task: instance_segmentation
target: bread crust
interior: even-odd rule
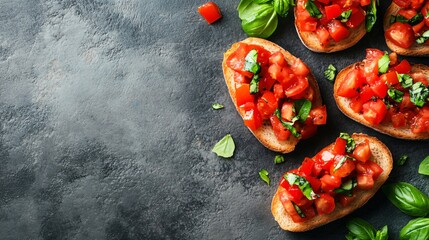
[[[327,46],[322,46],[319,41],[316,34],[312,32],[302,32],[298,29],[297,22],[297,7],[294,8],[295,26],[296,30],[301,41],[305,47],[314,52],[330,53],[339,51],[344,50],[353,46],[362,39],[366,32],[365,24],[361,24],[358,28],[350,30],[350,35],[345,39],[339,42],[335,42],[332,38]]]
[[[391,122],[378,124],[379,125],[373,125],[369,122],[363,118],[362,114],[357,114],[349,107],[350,101],[348,98],[342,97],[338,95],[338,90],[348,73],[358,66],[364,63],[361,62],[350,65],[339,72],[336,78],[334,85],[334,98],[337,105],[340,110],[347,116],[355,121],[360,123],[377,131],[391,136],[397,138],[401,139],[416,140],[422,140],[429,139],[429,133],[413,133],[409,127],[399,128],[394,128]],[[420,64],[416,64],[412,66],[411,73],[424,72],[429,78],[429,67],[425,65]]]
[[[304,232],[326,224],[345,216],[364,205],[379,189],[387,179],[393,167],[393,159],[390,151],[383,143],[376,138],[360,133],[354,133],[352,136],[356,143],[362,142],[366,139],[369,141],[372,154],[371,160],[377,163],[383,169],[382,173],[374,184],[374,188],[371,190],[366,190],[356,189],[355,191],[356,197],[354,201],[347,207],[343,207],[337,203],[333,213],[322,215],[317,215],[313,218],[301,223],[295,223],[286,212],[279,198],[279,192],[284,190],[280,185],[273,198],[271,208],[272,213],[275,219],[279,224],[282,229],[294,232]],[[333,149],[334,144],[333,143],[323,149]]]
[[[287,141],[280,141],[275,137],[274,132],[269,122],[270,121],[264,121],[263,125],[255,131],[253,131],[249,128],[252,133],[263,145],[271,150],[278,152],[287,153],[293,151],[300,140],[292,135],[291,135]],[[244,113],[237,105],[236,100],[236,93],[234,77],[234,70],[230,69],[226,64],[226,61],[231,54],[239,47],[239,43],[234,43],[230,49],[225,52],[222,64],[222,67],[225,80],[227,86],[232,100],[239,114],[243,119]],[[296,58],[290,53],[274,43],[270,42],[270,41],[258,38],[248,38],[240,42],[248,44],[257,45],[261,46],[272,53],[279,51],[283,54],[286,60],[291,65]],[[310,85],[314,90],[314,95],[313,106],[317,107],[322,105],[322,100],[318,84],[313,74],[311,72],[307,77]]]
[[[410,56],[429,56],[429,45],[421,44],[417,44],[415,41],[413,44],[410,48],[403,48],[395,44],[387,38],[385,36],[385,40],[388,47],[393,51],[401,55]],[[384,16],[383,23],[383,28],[385,32],[390,26],[390,16],[392,15],[396,15],[399,10],[401,9],[399,6],[392,2],[392,3],[388,8]]]

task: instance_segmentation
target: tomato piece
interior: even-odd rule
[[[317,26],[317,21],[305,20],[307,21],[298,21],[297,23],[298,29],[302,32],[314,32],[316,30]]]
[[[366,85],[362,87],[360,93],[359,92],[359,97],[363,104],[364,103],[368,101],[374,96],[375,96],[375,94],[373,90],[368,86],[370,85]]]
[[[314,125],[324,125],[326,124],[327,116],[326,105],[322,105],[324,106],[321,106],[311,109],[309,115]]]
[[[339,42],[342,40],[346,38],[350,35],[350,31],[338,20],[334,19],[329,22],[327,26],[330,36],[335,40],[333,41]]]
[[[359,189],[368,190],[372,189],[374,185],[374,181],[372,176],[367,174],[358,174],[357,177],[357,186]]]
[[[306,157],[299,168],[300,173],[301,173],[305,176],[310,176],[312,172],[313,167],[315,162],[314,163],[313,159]]]
[[[363,117],[371,124],[377,125],[378,124],[383,120],[387,112],[387,108],[383,101],[379,99],[375,100],[377,101],[370,101],[363,104]]]
[[[292,81],[295,77],[295,76],[290,68],[286,67],[281,67],[280,65],[276,64],[271,64],[268,69],[268,73],[271,77],[272,78],[277,80],[281,83],[288,83]]]
[[[250,84],[241,84],[240,86],[236,88],[236,101],[238,106],[240,106],[248,102],[252,102],[253,104],[254,99],[254,95],[250,94]]]
[[[308,67],[301,59],[297,58],[296,58],[291,66],[291,70],[298,76],[306,77],[310,72],[309,68]]]
[[[246,77],[251,78],[253,77],[253,73],[244,70],[245,58],[251,49],[250,48],[247,44],[243,43],[238,43],[239,45],[237,49],[228,57],[226,62],[227,66],[237,72],[238,72]]]
[[[321,188],[323,192],[327,193],[331,192],[335,189],[339,188],[341,186],[342,180],[341,182],[341,177],[335,176],[333,176],[328,174],[326,175],[325,175],[320,178],[321,184]]]
[[[269,66],[269,59],[271,56],[271,52],[268,51],[264,48],[258,45],[249,45],[250,49],[255,49],[257,52],[258,53],[257,58],[257,62],[261,64],[261,66]]]
[[[302,99],[306,99],[312,102],[314,98],[314,91],[312,87],[310,86],[308,87],[307,87],[305,91],[301,92],[301,93],[291,97],[291,99],[295,99],[297,100]]]
[[[403,74],[408,73],[411,71],[411,64],[405,59],[403,60],[402,60],[399,64],[394,67],[394,71],[395,69],[399,74]]]
[[[279,51],[272,54],[269,59],[269,63],[270,65],[275,64],[279,65],[279,66],[283,67],[287,66],[287,63],[285,59],[283,54]]]
[[[415,34],[419,34],[419,33],[423,28],[425,25],[425,21],[421,21],[421,22],[413,26],[412,27],[413,30]]]
[[[426,0],[411,0],[411,7],[416,10],[419,10],[425,1]]]
[[[248,102],[240,106],[240,109],[245,112],[244,113],[243,116],[244,124],[252,130],[254,131],[258,129],[258,128],[262,126],[263,121],[261,116],[257,109],[257,108],[253,102]]]
[[[383,83],[387,83],[389,85],[394,85],[398,83],[399,83],[398,76],[396,72],[394,71],[390,71],[380,76],[380,81]]]
[[[273,92],[275,96],[278,100],[284,97],[285,96],[282,85],[278,83],[275,83],[273,87]]]
[[[347,142],[345,139],[337,137],[334,145],[333,152],[336,154],[343,155],[345,154],[345,150]]]
[[[266,77],[262,77],[259,82],[259,90],[262,92],[266,91],[270,91],[276,81],[276,80],[268,76]]]
[[[413,18],[417,14],[416,10],[412,9],[400,9],[397,13],[397,14],[402,16],[409,20]]]
[[[354,7],[350,9],[352,10],[352,12],[350,17],[346,24],[349,28],[356,28],[358,27],[364,22],[365,18],[365,14],[363,10],[359,7]]]
[[[343,195],[339,194],[338,196],[337,194],[338,200],[338,201],[343,207],[347,207],[351,202],[353,202],[356,197],[356,195],[350,196]]]
[[[429,17],[428,12],[429,14],[429,1],[427,1],[421,10],[421,12],[424,18],[425,25],[428,26],[429,26]]]
[[[292,121],[292,119],[295,115],[293,108],[293,103],[291,102],[284,102],[281,109],[281,116],[283,120],[290,122]]]
[[[359,73],[359,70],[355,69],[351,71],[350,71],[345,78],[345,79],[341,84],[338,90],[338,95],[344,97],[351,98],[355,97],[359,95],[358,89],[360,89],[363,83]]]
[[[365,59],[369,61],[378,61],[383,55],[384,57],[384,52],[378,49],[374,48],[369,48],[367,49],[366,50],[366,55]],[[378,66],[377,67],[378,69]]]
[[[305,123],[305,124],[301,130],[301,139],[305,140],[315,135],[317,131],[317,125],[314,125],[311,120],[312,119],[308,118],[307,119]]]
[[[378,81],[371,85],[370,87],[373,92],[374,92],[375,96],[376,96],[382,99],[387,96],[388,87],[385,81]]]
[[[400,111],[403,111],[407,109],[411,109],[414,108],[415,105],[411,102],[410,98],[410,94],[407,92],[405,92],[403,96],[402,102],[399,105],[399,106]]]
[[[315,192],[318,192],[319,191],[321,186],[321,182],[320,179],[319,179],[315,177],[310,176],[306,176],[307,181],[309,182],[312,188]]]
[[[273,92],[267,91],[263,93],[263,94],[257,101],[257,108],[263,119],[268,119],[274,112],[278,107],[277,98],[275,97]]]
[[[370,146],[368,140],[366,140],[358,144],[357,145],[354,150],[352,154],[353,156],[356,160],[361,162],[364,163],[370,159],[371,155],[371,151]]]
[[[421,72],[416,72],[409,75],[413,78],[414,83],[415,82],[420,82],[427,87],[428,85],[429,87],[429,82],[427,78],[425,73]]]
[[[360,113],[362,111],[363,105],[363,101],[360,100],[360,98],[354,98],[350,99],[349,107],[356,113]]]
[[[323,3],[325,5],[327,5],[331,3],[331,0],[318,0],[318,2]]]
[[[393,0],[393,2],[397,5],[402,8],[407,8],[409,5],[410,7],[411,1],[412,0]]]
[[[288,194],[286,191],[282,191],[279,193],[279,197],[282,204],[284,208],[287,213],[292,219],[295,222],[301,222],[305,221],[305,218],[302,218],[297,212],[291,201],[291,200],[288,199]]]
[[[307,89],[309,85],[308,80],[306,77],[297,76],[294,81],[290,84],[290,83],[285,86],[283,86],[285,91],[285,95],[288,97],[292,97],[297,95],[303,92]]]
[[[404,113],[400,112],[399,112],[397,113],[396,113],[391,116],[391,120],[393,127],[398,128],[400,128],[406,126],[406,121]]]
[[[274,134],[276,137],[278,141],[285,141],[290,137],[291,133],[289,130],[285,129],[285,128],[277,117],[278,116],[271,116],[270,118],[270,122],[273,128]]]
[[[333,197],[331,195],[324,193],[325,194],[320,194],[320,197],[315,199],[315,204],[318,214],[322,215],[332,213],[335,208],[335,201]]]
[[[376,181],[383,171],[383,169],[376,163],[373,161],[369,160],[365,163],[367,166],[367,172],[371,174],[373,178],[374,181]]]
[[[371,0],[360,0],[360,5],[364,7],[365,6],[369,5],[371,2]]]
[[[355,169],[355,163],[351,160],[348,158],[345,160],[343,164],[338,167],[337,167],[341,162],[345,156],[341,155],[337,155],[334,160],[334,164],[331,165],[330,173],[332,176],[336,176],[341,178],[346,177]]]
[[[316,32],[315,32],[319,41],[322,46],[324,46],[328,45],[330,40],[330,36],[328,30],[323,26],[319,26],[318,28],[317,26]]]
[[[218,20],[222,17],[220,10],[220,8],[213,2],[208,2],[198,7],[198,11],[203,17],[207,22],[208,24],[212,24],[214,22]]]
[[[332,4],[324,7],[327,19],[330,20],[336,18],[340,16],[342,12],[342,9],[340,5],[336,4]]]
[[[429,118],[425,118],[419,115],[415,117],[411,125],[411,129],[413,133],[422,133],[429,132]]]
[[[408,48],[412,46],[415,40],[414,32],[411,26],[406,23],[396,22],[390,26],[385,32],[385,37],[387,38],[395,44],[403,48]]]

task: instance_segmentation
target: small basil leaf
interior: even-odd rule
[[[400,234],[400,240],[412,240],[429,239],[429,218],[418,218],[410,221],[401,229]]]
[[[369,32],[371,31],[377,19],[377,0],[371,0],[371,3],[367,6],[366,13],[365,23],[366,25],[366,31]]]
[[[252,0],[255,2],[259,4],[266,3],[267,3],[273,0]]]
[[[355,178],[353,178],[346,181],[341,184],[340,188],[334,190],[334,192],[344,195],[349,196],[351,197],[353,193],[353,189],[357,186],[357,182]]]
[[[375,238],[376,230],[373,226],[364,220],[359,218],[355,218],[347,222],[346,226],[347,228],[355,239],[368,240],[372,240]]]
[[[253,49],[246,55],[245,59],[244,70],[250,72],[254,74],[258,74],[260,72],[261,68],[260,64],[257,62],[258,52],[254,49]]]
[[[406,88],[410,88],[413,84],[413,80],[411,76],[406,74],[398,74],[398,79],[402,86],[402,87]]]
[[[386,224],[384,227],[376,232],[375,240],[388,240],[388,228]]]
[[[290,185],[297,185],[302,192],[305,197],[309,200],[314,200],[317,196],[317,195],[313,190],[310,184],[305,178],[293,173],[286,173],[284,176],[285,180],[287,180]]]
[[[346,140],[346,152],[348,153],[352,153],[354,150],[356,146],[356,144],[354,140],[349,134],[345,133],[340,133],[340,136],[339,137],[345,140]]]
[[[221,104],[219,103],[213,103],[212,106],[213,109],[216,110],[222,109],[225,107]]]
[[[285,162],[285,160],[284,156],[280,155],[276,155],[274,159],[274,163],[276,164],[280,164],[284,162]]]
[[[420,217],[426,216],[429,212],[429,197],[411,184],[403,182],[397,182],[399,183],[388,184],[383,186],[382,189],[383,192],[392,203],[394,205],[400,210],[405,213],[411,216],[415,216]]]
[[[331,64],[329,64],[327,68],[324,72],[324,75],[326,79],[332,82],[334,81],[337,71],[337,69]]]
[[[341,22],[347,22],[349,19],[352,13],[352,10],[351,9],[343,12],[342,12],[339,18]]]
[[[404,23],[408,23],[408,19],[406,18],[402,15],[398,14],[396,17],[395,21],[397,22]]]
[[[323,15],[322,14],[316,5],[313,0],[308,0],[306,4],[305,2],[305,7],[308,12],[312,18],[313,17],[320,19]]]
[[[423,107],[423,106],[426,102],[427,98],[429,95],[429,89],[425,87],[425,85],[421,82],[417,82],[413,84],[409,90],[410,96],[410,101],[416,105],[418,107]]]
[[[260,80],[259,75],[255,74],[252,79],[250,83],[250,92],[251,94],[255,94],[259,92],[259,82]]]
[[[398,164],[399,166],[403,166],[405,163],[409,158],[407,155],[402,155],[404,156],[401,156],[398,162]]]
[[[278,15],[282,17],[286,17],[288,14],[289,8],[290,10],[290,5],[288,0],[274,0],[273,3],[274,9]]]
[[[220,141],[216,143],[212,150],[212,152],[216,153],[219,157],[228,158],[232,157],[234,153],[235,148],[235,144],[231,135],[229,134],[225,135]]]
[[[294,104],[295,111],[298,112],[297,115],[296,115],[301,122],[305,122],[309,115],[312,105],[311,101],[310,101],[306,99],[302,99],[295,101]]]
[[[428,156],[420,163],[419,168],[418,170],[419,174],[425,175],[429,175],[429,156]]]
[[[298,205],[296,205],[293,201],[292,203],[296,211],[301,218],[305,218],[306,217],[305,215]]]
[[[389,56],[386,52],[378,61],[378,70],[379,74],[383,74],[387,72],[389,66],[390,60]]]
[[[269,174],[267,170],[263,169],[260,172],[259,170],[259,175],[261,179],[269,185],[270,185],[270,178],[268,176]]]
[[[418,24],[419,23],[423,20],[423,16],[422,13],[419,13],[417,14],[408,21],[409,24],[413,26]]]
[[[284,127],[289,130],[292,134],[294,136],[298,138],[301,136],[301,135],[293,125],[294,123],[298,118],[296,118],[296,117],[292,119],[292,122],[286,122],[282,120],[280,110],[278,109],[276,109],[274,113],[275,116],[279,119],[283,126]]]
[[[387,92],[389,97],[393,99],[394,101],[399,103],[402,102],[404,94],[403,92],[392,87],[390,87]]]

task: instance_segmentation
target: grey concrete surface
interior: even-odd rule
[[[332,84],[323,78],[323,70],[330,62],[340,68],[364,58],[366,47],[387,48],[382,38],[381,22],[356,46],[340,53],[318,54],[310,52],[301,45],[292,24],[292,16],[281,20],[278,30],[270,39],[304,60],[311,67],[319,82],[323,97],[329,111],[328,122],[313,139],[299,143],[296,151],[286,156],[287,162],[279,166],[272,163],[275,153],[264,148],[244,126],[229,97],[221,71],[222,54],[233,43],[246,37],[240,26],[236,10],[239,1],[217,0],[224,17],[213,25],[206,24],[195,10],[204,1],[74,0],[0,0],[0,239],[260,239],[344,239],[346,218],[306,233],[290,233],[280,230],[270,212],[270,202],[282,173],[299,165],[304,156],[311,156],[324,146],[333,141],[340,131],[363,132],[377,136],[389,146],[395,159],[406,153],[411,157],[404,167],[395,166],[389,181],[408,181],[428,193],[428,178],[417,174],[418,163],[429,154],[427,142],[414,142],[394,139],[362,126],[343,116],[336,107],[332,97]],[[391,239],[398,239],[399,230],[410,219],[391,204],[379,193],[366,205],[351,215],[364,218],[378,228],[388,223]],[[228,132],[236,141],[236,154],[230,161],[219,158],[210,151],[213,145]],[[268,186],[259,179],[258,171],[263,168],[269,171],[272,185]],[[223,103],[226,108],[215,112],[210,105],[215,102]],[[413,62],[429,63],[426,58],[409,58]],[[379,18],[388,5],[382,1]]]

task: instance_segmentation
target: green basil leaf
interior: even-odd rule
[[[353,239],[368,240],[372,240],[375,238],[376,230],[373,226],[364,220],[359,218],[353,218],[353,219],[347,222],[346,225],[347,229],[350,231],[351,235],[352,236],[357,238],[351,238]]]
[[[248,14],[250,15],[253,9],[250,8],[252,7],[256,7],[259,5],[257,4],[253,4],[255,3],[253,2],[258,3],[253,0],[241,0],[238,5],[237,10],[239,14],[239,18],[241,19],[245,19],[251,16],[245,15]]]
[[[354,150],[356,146],[356,144],[354,140],[349,134],[345,133],[340,133],[340,136],[339,137],[345,140],[346,140],[346,152],[348,153],[352,153]]]
[[[326,79],[332,82],[334,81],[337,71],[337,69],[331,64],[329,64],[327,68],[324,72],[324,75]]]
[[[388,228],[386,224],[385,226],[381,228],[383,229],[377,231],[376,233],[375,240],[388,240]]]
[[[235,144],[231,135],[229,134],[225,135],[220,141],[216,143],[212,150],[212,152],[216,153],[219,157],[228,158],[232,157],[234,153],[235,148]]]
[[[259,92],[259,82],[260,80],[259,75],[255,74],[252,79],[250,83],[250,92],[251,94],[255,94]]]
[[[322,18],[323,15],[322,14],[316,5],[313,0],[308,0],[306,4],[305,2],[305,7],[306,9],[309,13],[311,17],[314,17],[319,19]]]
[[[343,12],[342,12],[339,18],[341,22],[345,22],[344,23],[348,21],[351,15],[352,11],[351,9]]]
[[[254,74],[258,74],[260,72],[261,68],[260,64],[257,62],[258,52],[254,49],[253,49],[246,55],[245,59],[244,70],[250,72]]]
[[[424,175],[429,175],[429,156],[427,156],[420,164],[419,166],[418,173]]]
[[[398,14],[396,17],[395,21],[397,22],[404,23],[408,23],[408,19],[406,18],[402,15]]]
[[[429,89],[421,82],[417,82],[413,84],[409,90],[410,96],[410,101],[416,105],[418,107],[423,107],[423,106],[426,102],[427,99],[429,95]]]
[[[306,99],[301,99],[294,102],[294,108],[297,113],[298,111],[297,115],[296,115],[301,122],[305,122],[309,115],[312,105],[311,101],[310,101]]]
[[[310,184],[305,178],[293,173],[286,173],[284,176],[285,180],[287,180],[290,185],[297,185],[302,192],[305,197],[309,200],[314,200],[317,196],[317,195],[313,190]]]
[[[340,188],[334,190],[334,192],[344,195],[349,196],[351,197],[353,193],[353,189],[357,186],[357,180],[354,178],[352,178],[346,181],[341,184]]]
[[[408,21],[409,24],[413,26],[418,24],[419,23],[423,20],[423,16],[422,13],[419,13],[417,14]]]
[[[268,176],[269,174],[267,170],[263,169],[260,172],[259,170],[259,175],[261,179],[269,185],[270,185],[270,178]]]
[[[398,79],[402,86],[402,87],[406,88],[410,88],[413,84],[413,80],[411,76],[406,74],[398,74]]]
[[[292,134],[294,136],[298,138],[301,136],[301,135],[293,125],[297,118],[292,119],[292,122],[287,122],[283,121],[281,117],[281,113],[279,109],[276,109],[274,113],[275,116],[279,119],[283,126],[284,127],[289,130]]]
[[[421,36],[416,39],[416,41],[418,44],[422,44],[426,42],[429,38],[429,30],[428,30],[424,32]]]
[[[378,61],[378,70],[379,74],[383,74],[386,73],[389,67],[390,59],[388,54],[386,52]]]
[[[409,158],[407,155],[402,155],[399,160],[398,163],[399,166],[403,166],[405,163]]]
[[[286,17],[288,15],[288,11],[289,11],[291,4],[290,6],[289,0],[274,0],[273,3],[274,9],[278,15],[282,17]]]
[[[271,2],[273,0],[253,0],[254,2],[259,4]]]
[[[401,229],[400,234],[400,240],[412,240],[429,239],[429,218],[418,218],[410,221]]]
[[[366,29],[367,32],[370,32],[375,24],[375,23],[377,19],[377,0],[371,0],[371,4],[368,5],[366,11],[366,15],[365,19]]]
[[[383,186],[382,189],[383,192],[392,203],[394,205],[400,210],[405,213],[411,216],[421,217],[426,216],[429,212],[429,197],[411,184],[403,182],[397,182],[399,183],[388,184]]]
[[[301,218],[305,218],[306,217],[305,215],[298,205],[296,205],[293,201],[292,203],[296,211]]]
[[[389,97],[393,99],[394,101],[399,103],[402,102],[404,94],[403,92],[392,87],[390,87],[387,92]]]
[[[213,103],[212,106],[213,109],[216,110],[222,109],[225,107],[221,104],[219,103]]]
[[[280,155],[276,155],[274,159],[274,163],[276,164],[280,164],[284,162],[285,162],[285,160],[284,156]]]
[[[242,0],[238,6],[239,16],[242,21],[242,28],[248,36],[256,37],[267,38],[272,35],[277,27],[278,23],[278,18],[276,13],[272,4],[266,3],[262,4],[258,4],[254,2],[248,3],[248,0]]]

